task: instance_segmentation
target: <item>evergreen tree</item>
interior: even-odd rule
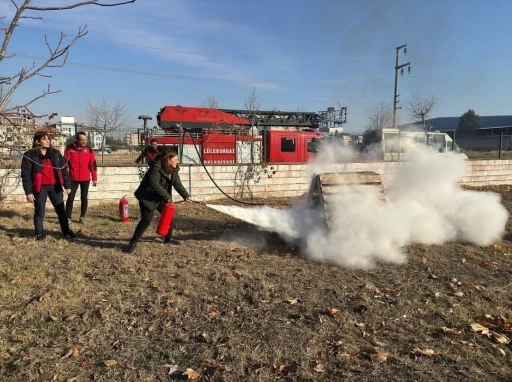
[[[458,122],[458,130],[456,131],[463,132],[475,132],[481,128],[481,122],[480,117],[476,114],[474,110],[470,109],[465,113],[461,116]]]

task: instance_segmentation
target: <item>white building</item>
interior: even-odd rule
[[[56,130],[65,135],[68,137],[75,135],[75,129],[77,129],[78,128],[74,117],[66,116],[61,116],[60,118],[60,122],[55,123],[53,126]]]
[[[136,132],[132,132],[134,133],[129,133],[125,134],[124,141],[126,145],[131,146],[139,146],[141,143],[140,137],[138,133]]]

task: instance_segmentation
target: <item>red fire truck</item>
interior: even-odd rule
[[[163,132],[148,135],[148,139],[156,139],[160,145],[178,150],[182,163],[201,163],[201,159],[206,164],[237,163],[303,163],[312,158],[316,151],[317,144],[324,137],[318,130],[322,117],[318,113],[271,111],[257,111],[174,106],[163,106],[157,115],[157,123]]]

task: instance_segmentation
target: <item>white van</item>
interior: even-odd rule
[[[384,160],[407,160],[407,154],[410,150],[418,145],[426,145],[435,148],[439,153],[448,154],[453,154],[462,155],[464,159],[468,159],[467,155],[462,152],[462,151],[448,134],[437,131],[432,132],[412,131],[402,131],[398,129],[390,128],[384,128],[382,132],[381,146]]]

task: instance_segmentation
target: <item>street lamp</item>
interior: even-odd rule
[[[144,141],[144,147],[146,147],[148,142],[147,141],[147,122],[148,120],[152,120],[152,117],[148,115],[139,115],[138,118],[139,120],[143,120]],[[145,159],[146,158],[142,158],[143,162]]]

